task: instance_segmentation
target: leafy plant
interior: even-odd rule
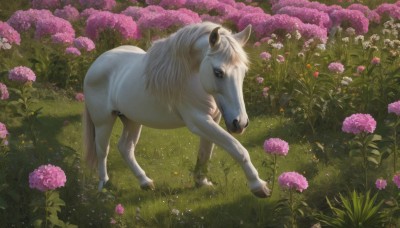
[[[326,199],[329,206],[332,212],[332,215],[318,214],[317,213],[316,217],[321,223],[330,227],[361,227],[382,227],[385,221],[385,217],[380,211],[384,200],[378,202],[377,199],[378,194],[374,194],[371,198],[369,190],[365,195],[354,191],[347,196],[344,196],[339,193],[340,200],[334,200],[341,206],[335,206],[327,197]]]

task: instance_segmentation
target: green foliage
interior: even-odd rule
[[[331,202],[328,198],[326,198],[328,205],[332,212],[332,215],[319,214],[315,216],[321,223],[330,227],[346,227],[350,228],[363,227],[382,227],[384,223],[385,218],[381,212],[381,208],[384,200],[377,201],[378,194],[374,194],[371,198],[369,190],[365,195],[354,191],[347,196],[343,196],[343,195],[339,193],[340,201],[335,199],[335,202]],[[337,206],[333,203],[336,203],[340,206]]]

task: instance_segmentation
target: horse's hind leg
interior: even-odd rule
[[[109,117],[108,116],[107,121],[106,121],[101,124],[95,124],[95,135],[96,151],[98,162],[98,168],[99,182],[98,189],[100,192],[103,187],[103,186],[109,179],[107,171],[107,158],[109,150],[109,141],[112,130],[115,120],[116,117],[113,115]]]
[[[135,152],[135,147],[137,143],[140,136],[142,125],[136,123],[129,120],[126,117],[122,116],[120,118],[123,124],[123,131],[120,139],[118,145],[119,150],[121,154],[131,170],[138,179],[140,183],[141,189],[154,189],[153,180],[147,177],[144,171],[140,166],[136,160],[134,152]]]

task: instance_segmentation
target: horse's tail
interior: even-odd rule
[[[95,142],[95,130],[94,125],[89,113],[86,104],[85,106],[83,115],[84,139],[85,159],[90,168],[95,168],[97,164],[97,160]]]

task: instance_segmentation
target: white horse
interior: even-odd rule
[[[153,180],[148,177],[136,161],[134,151],[139,139],[142,125],[160,129],[176,128],[186,126],[192,132],[200,137],[200,145],[194,175],[196,184],[200,186],[213,184],[206,177],[207,164],[212,154],[214,143],[226,150],[241,166],[246,176],[251,191],[258,197],[268,197],[270,192],[265,181],[261,180],[250,159],[248,151],[230,134],[218,125],[222,114],[229,133],[242,133],[248,125],[248,118],[243,100],[242,85],[247,70],[248,58],[242,47],[248,41],[251,31],[251,25],[239,33],[234,34],[217,24],[207,22],[184,27],[167,38],[155,42],[146,52],[136,46],[121,46],[104,53],[92,64],[86,75],[84,82],[84,91],[86,106],[84,117],[86,153],[86,158],[90,164],[98,166],[99,180],[99,191],[109,179],[106,164],[109,147],[109,140],[115,120],[118,116],[123,124],[123,131],[118,144],[119,151],[140,183],[142,189],[154,189]]]

